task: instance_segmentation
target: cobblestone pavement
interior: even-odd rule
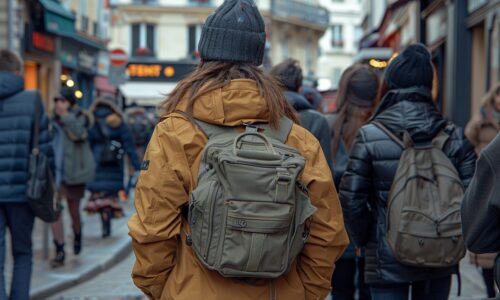
[[[131,270],[134,260],[134,255],[130,254],[126,259],[108,271],[76,287],[67,290],[50,298],[52,300],[109,300],[144,300],[148,298],[142,296],[142,294],[135,286],[132,281],[130,276]]]
[[[142,296],[141,292],[134,286],[130,277],[130,273],[134,259],[133,254],[130,254],[125,260],[106,272],[74,288],[65,291],[49,299],[52,300],[102,300],[106,299],[115,300],[142,300],[147,298]],[[480,273],[476,268],[468,263],[466,258],[462,263],[461,267],[462,287],[462,293],[461,297],[457,297],[457,280],[455,275],[453,279],[452,288],[450,299],[459,300],[485,299],[484,287]],[[327,300],[331,300],[330,296]]]

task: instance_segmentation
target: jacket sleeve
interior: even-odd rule
[[[372,188],[372,170],[371,159],[366,144],[363,131],[360,130],[352,148],[346,171],[341,179],[340,188],[340,198],[344,214],[345,222],[349,235],[353,243],[358,247],[364,247],[366,244],[371,223],[371,215],[368,206]]]
[[[71,112],[64,116],[60,117],[60,119],[64,125],[64,128],[70,139],[74,141],[81,141],[86,139],[88,135],[87,130],[87,121],[84,115],[77,116],[75,113]]]
[[[122,126],[121,131],[121,138],[123,145],[124,149],[131,161],[131,164],[137,172],[140,168],[140,163],[136,150],[133,140],[132,136],[127,125],[124,123],[120,126]]]
[[[498,145],[491,157],[486,149],[479,158],[476,173],[463,199],[461,212],[464,237],[468,249],[476,253],[487,253],[500,251],[500,188],[498,184],[500,180],[500,154],[498,153],[500,148],[500,135],[498,135],[495,141]]]
[[[313,144],[315,150],[310,153],[305,153],[306,161],[306,166],[302,178],[303,183],[307,186],[312,203],[317,209],[316,213],[313,215],[310,226],[310,236],[305,245],[301,255],[298,260],[298,272],[304,286],[306,294],[306,300],[324,300],[330,289],[334,265],[336,260],[341,256],[349,242],[344,226],[342,212],[329,167],[319,144],[311,135],[306,135],[303,142]]]
[[[152,299],[160,299],[165,284],[175,264],[177,244],[180,237],[181,227],[181,208],[188,200],[191,181],[189,165],[186,153],[178,138],[181,133],[166,125],[167,120],[156,126],[144,158],[149,163],[142,170],[136,187],[135,204],[136,212],[129,221],[129,234],[132,238],[132,245],[136,258],[132,273],[132,277],[136,286]],[[194,134],[191,127],[182,132],[183,136]]]
[[[477,155],[476,155],[474,147],[467,139],[464,134],[462,128],[459,131],[460,138],[461,137],[460,158],[459,164],[457,169],[465,188],[468,187],[473,176],[475,171]]]

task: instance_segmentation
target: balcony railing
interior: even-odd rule
[[[295,18],[301,21],[323,27],[326,29],[329,25],[329,12],[326,8],[319,6],[312,5],[293,0],[272,0],[272,14],[276,16],[288,18]]]

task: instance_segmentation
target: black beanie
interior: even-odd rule
[[[61,87],[60,95],[65,99],[71,103],[72,105],[76,103],[77,101],[75,94],[75,89],[67,87],[63,87],[62,89]]]
[[[204,61],[209,61],[213,60],[224,61],[244,62],[253,64],[258,66],[262,64],[266,40],[265,25],[261,15],[258,10],[253,0],[225,0],[223,4],[216,9],[215,12],[208,17],[203,27],[199,45],[199,50],[201,57]]]
[[[423,44],[417,43],[418,44],[413,44],[407,47],[401,54],[394,58],[385,71],[385,79],[390,89],[411,88],[409,87],[424,86],[432,89],[433,77],[433,70],[430,52]]]

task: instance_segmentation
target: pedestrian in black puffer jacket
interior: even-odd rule
[[[303,78],[302,71],[298,61],[292,59],[288,59],[273,67],[270,74],[278,80],[284,87],[286,89],[285,96],[288,102],[292,105],[299,115],[301,125],[314,135],[319,141],[327,161],[331,163],[331,141],[330,132],[327,120],[322,114],[315,110],[310,102],[302,95],[298,92],[301,90]]]
[[[386,240],[386,210],[389,191],[393,182],[402,150],[391,138],[371,122],[376,121],[381,123],[397,136],[407,130],[415,144],[430,142],[440,131],[445,130],[450,136],[443,149],[457,170],[465,187],[469,184],[474,172],[476,158],[473,147],[465,138],[462,130],[446,121],[437,109],[432,100],[431,92],[433,76],[433,69],[429,52],[423,45],[417,44],[408,47],[405,51],[395,58],[386,71],[382,89],[387,91],[370,122],[361,128],[352,149],[346,173],[343,177],[340,186],[340,196],[344,213],[344,218],[350,236],[356,247],[366,247],[366,260],[365,273],[366,281],[371,287],[372,299],[377,300],[408,299],[409,286],[412,285],[412,299],[448,299],[450,289],[451,275],[457,268],[422,268],[406,266],[397,262]]]

